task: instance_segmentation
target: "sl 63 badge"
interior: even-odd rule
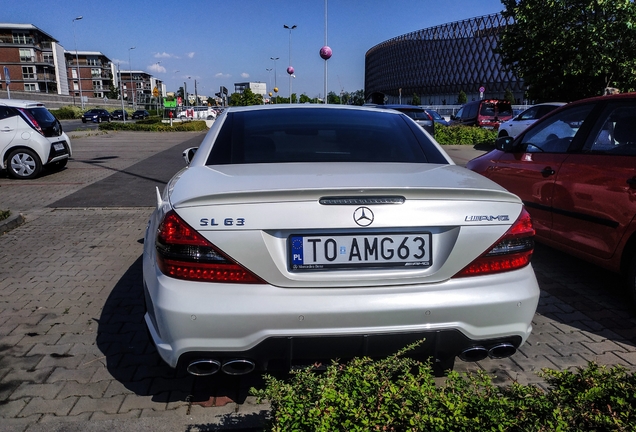
[[[245,218],[226,218],[222,221],[217,222],[215,218],[207,219],[209,218],[201,218],[200,221],[200,226],[204,227],[207,226],[245,226]]]

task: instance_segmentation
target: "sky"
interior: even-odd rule
[[[223,85],[233,94],[235,82],[266,82],[268,93],[276,85],[280,96],[289,97],[290,81],[292,93],[305,94],[311,98],[324,96],[325,62],[318,53],[325,44],[333,50],[333,56],[327,62],[327,92],[353,92],[364,88],[365,53],[374,46],[392,38],[425,28],[499,12],[503,9],[501,0],[191,0],[158,0],[153,2],[129,0],[88,1],[84,0],[35,0],[23,1],[2,0],[0,22],[34,25],[54,38],[68,51],[100,51],[123,70],[143,70],[162,80],[168,92],[177,90],[185,85],[191,94],[196,81],[198,95],[214,95]],[[291,80],[286,71],[291,62],[295,75]],[[285,29],[284,25],[297,27],[292,30]]]

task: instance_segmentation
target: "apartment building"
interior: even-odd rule
[[[64,51],[68,80],[69,94],[76,97],[83,96],[88,97],[103,98],[107,96],[115,82],[112,62],[107,56],[100,52],[96,51],[76,51]]]
[[[5,70],[9,72],[10,84],[10,90],[33,92],[41,92],[65,95],[69,95],[67,72],[64,49],[55,38],[33,25],[29,24],[16,24],[0,23],[0,72],[1,78],[0,89],[6,90],[6,78]]]

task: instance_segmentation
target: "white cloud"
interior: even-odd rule
[[[215,76],[215,78],[229,78],[232,76],[229,74],[217,73]]]
[[[161,53],[155,53],[154,56],[156,58],[170,58],[174,57],[173,55],[165,52]]]
[[[152,72],[157,73],[166,73],[166,68],[157,63],[155,63],[147,67],[147,69]]]
[[[186,54],[188,58],[193,58],[195,56],[195,52],[190,52]]]
[[[246,79],[250,77],[250,75],[249,74],[244,72],[245,73],[241,73],[241,77]]]

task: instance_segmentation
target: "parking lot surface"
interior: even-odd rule
[[[198,145],[204,134],[196,133],[86,132],[70,133],[75,151],[65,170],[30,181],[14,181],[0,173],[0,208],[22,214],[26,222],[0,236],[0,429],[12,431],[88,431],[115,430],[194,431],[257,431],[267,416],[268,407],[249,396],[249,387],[263,385],[259,374],[235,377],[219,374],[209,377],[194,377],[167,367],[159,358],[146,333],[141,278],[141,258],[144,230],[155,200],[155,187],[163,188],[170,177],[184,165],[180,155],[184,148]],[[558,369],[582,367],[592,360],[607,366],[622,365],[636,371],[636,321],[618,276],[538,244],[533,262],[542,293],[532,336],[512,358],[455,364],[458,371],[484,370],[496,376],[495,383],[545,384],[537,374],[544,367]],[[447,151],[459,165],[482,152],[466,146],[449,146]]]

